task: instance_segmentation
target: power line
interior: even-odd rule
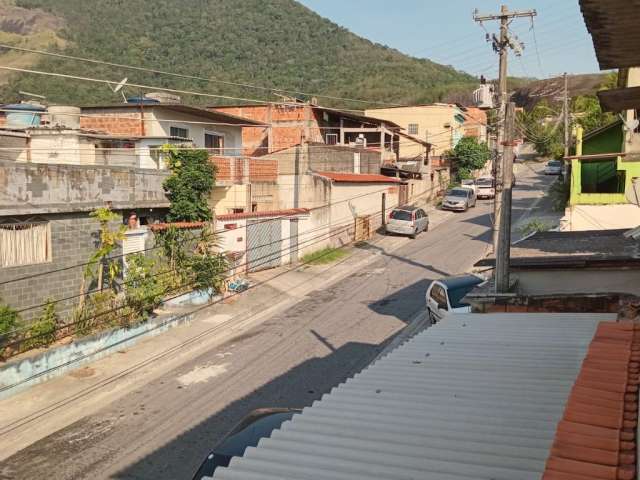
[[[213,83],[217,83],[232,86],[237,86],[261,90],[273,93],[278,92],[337,100],[361,103],[398,106],[400,104],[368,100],[340,97],[285,89],[260,86],[254,84],[233,82],[171,72],[150,68],[122,64],[52,52],[35,49],[14,46],[6,44],[0,44],[0,48],[60,58],[82,62],[102,65],[126,69],[164,75]]]
[[[296,102],[278,102],[249,98],[215,94],[186,90],[132,83],[127,82],[128,86],[142,89],[169,92],[170,93],[190,95],[211,98],[264,104],[296,106],[302,105]],[[1,70],[32,74],[37,75],[62,78],[110,85],[118,85],[122,82],[116,81],[87,77],[51,72],[5,66],[0,66]],[[344,109],[340,111],[361,113],[363,110]],[[324,108],[312,105],[308,105],[312,108]]]

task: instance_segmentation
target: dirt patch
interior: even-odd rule
[[[64,25],[64,20],[50,13],[45,12],[39,9],[30,10],[12,5],[0,4],[0,31],[21,35],[31,35],[44,30],[59,31]]]
[[[96,374],[96,370],[90,367],[85,367],[80,369],[75,370],[69,374],[71,377],[76,378],[88,378]]]

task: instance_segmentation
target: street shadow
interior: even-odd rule
[[[190,480],[204,458],[227,433],[253,410],[268,407],[302,408],[310,405],[332,389],[370,364],[393,338],[391,337],[380,344],[372,344],[352,342],[337,348],[331,347],[331,353],[324,357],[311,359],[300,364],[278,377],[256,389],[249,394],[229,404],[224,408],[203,419],[198,425],[167,441],[163,446],[110,477],[121,480]],[[324,345],[330,343],[315,331],[311,333]]]
[[[417,313],[426,309],[426,291],[434,279],[428,279],[424,278],[387,296],[368,305],[370,309],[378,314],[395,317],[404,322],[409,323]]]
[[[384,249],[376,245],[364,242],[360,242],[354,246],[356,248],[371,251],[375,251],[380,252],[382,256],[400,261],[400,262],[416,267],[424,269],[443,276],[449,275],[449,273],[438,269],[432,265],[419,262],[412,259],[390,253],[389,253]]]

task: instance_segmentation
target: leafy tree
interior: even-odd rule
[[[170,210],[167,218],[170,222],[181,221],[207,221],[212,219],[212,213],[208,205],[209,196],[215,184],[215,167],[209,160],[208,153],[204,150],[179,150],[169,148],[167,162],[172,173],[170,177],[165,180],[163,187],[171,203]]]
[[[481,169],[484,167],[491,156],[490,150],[485,142],[480,142],[474,137],[463,137],[456,145],[452,152],[458,172],[459,179],[471,178],[473,171]]]
[[[97,250],[92,255],[85,269],[85,277],[97,277],[98,281],[98,289],[102,290],[104,263],[116,247],[118,242],[124,239],[125,226],[121,225],[115,230],[111,229],[110,222],[120,221],[120,215],[112,211],[107,207],[100,207],[88,214],[98,221],[100,226],[99,243]],[[120,272],[120,263],[115,261],[108,261],[108,272],[109,284],[112,285],[114,280]],[[98,270],[96,275],[94,270],[97,264]]]
[[[615,120],[615,116],[611,113],[602,111],[598,97],[591,95],[583,95],[575,98],[572,102],[572,115],[575,119],[575,122],[583,127],[586,133],[593,130],[608,124]]]

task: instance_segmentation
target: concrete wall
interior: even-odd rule
[[[632,204],[615,204],[613,205],[574,205],[566,209],[565,214],[560,223],[561,230],[566,231],[579,231],[609,229],[634,228],[640,225],[640,207]]]
[[[50,214],[38,216],[38,221],[49,221],[51,226],[52,251],[51,262],[32,265],[0,268],[0,282],[12,282],[0,285],[0,297],[2,301],[17,309],[22,309],[44,303],[50,298],[55,300],[74,295],[79,293],[84,266],[77,266],[87,262],[98,244],[99,224],[86,213]],[[23,320],[29,320],[40,315],[41,309],[37,308],[21,313]],[[71,300],[58,304],[57,311],[64,315],[77,300]],[[41,275],[44,273],[69,267],[69,269],[51,274]],[[19,220],[26,221],[33,216],[12,218]],[[12,281],[27,276],[35,277],[19,281]],[[120,254],[118,248],[113,255]],[[112,227],[118,226],[116,221]]]
[[[525,295],[555,295],[584,293],[593,294],[600,293],[604,294],[612,292],[640,295],[640,270],[632,269],[627,270],[617,269],[587,269],[561,270],[556,269],[552,270],[516,270],[512,272],[512,277],[518,280],[518,293]]]
[[[78,211],[90,211],[111,201],[112,209],[137,208],[153,208],[168,207],[169,203],[164,194],[162,184],[168,174],[164,172],[149,170],[102,166],[27,164],[4,161],[0,161],[0,216]]]

